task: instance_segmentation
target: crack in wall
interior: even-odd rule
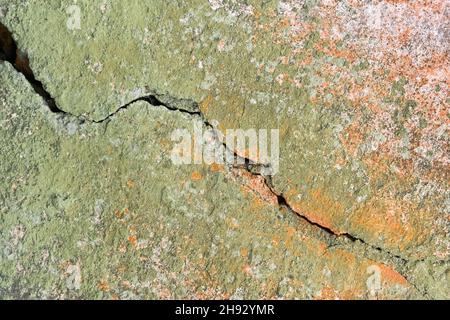
[[[187,101],[192,105],[192,109],[182,108],[167,102],[163,101],[164,95],[156,94],[152,94],[137,98],[121,106],[107,116],[100,120],[96,120],[88,119],[82,116],[74,115],[59,108],[55,100],[45,88],[42,82],[36,79],[34,73],[30,67],[28,58],[26,54],[20,51],[10,31],[0,22],[0,61],[6,61],[13,65],[17,72],[21,73],[29,83],[37,94],[42,97],[45,103],[51,112],[76,118],[82,122],[101,123],[107,123],[117,114],[137,102],[142,101],[147,103],[152,106],[157,107],[161,106],[171,111],[176,111],[200,118],[204,125],[209,128],[215,129],[200,110],[198,103],[190,100],[173,98],[169,96],[171,101]],[[268,165],[256,163],[249,159],[238,155],[234,150],[230,150],[226,144],[217,137],[217,143],[221,144],[234,158],[234,162],[230,168],[244,170],[253,176],[260,176],[263,178],[265,185],[276,198],[278,206],[287,210],[312,226],[327,234],[337,240],[341,239],[360,244],[383,255],[384,257],[394,261],[396,267],[404,268],[407,264],[420,262],[426,260],[409,260],[401,255],[395,254],[385,249],[369,243],[364,240],[349,233],[337,233],[331,229],[314,221],[302,213],[295,210],[288,202],[282,193],[278,193],[273,185],[271,176],[263,175],[260,169]],[[425,297],[428,293],[422,291],[403,274],[401,274],[411,285],[415,289]],[[332,245],[339,245],[339,242]],[[369,258],[364,254],[365,258]]]
[[[33,72],[30,67],[28,58],[26,54],[20,51],[10,31],[0,21],[0,61],[8,61],[18,72],[22,74],[30,84],[36,93],[43,98],[50,110],[55,113],[63,113],[62,109],[59,109],[55,101],[40,81],[36,79]]]

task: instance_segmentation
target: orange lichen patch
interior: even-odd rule
[[[412,245],[416,245],[422,242],[425,230],[422,229],[429,224],[432,217],[426,210],[417,208],[417,206],[412,203],[402,199],[389,199],[386,194],[383,198],[375,196],[355,210],[350,221],[352,228],[360,230],[365,234],[367,238],[372,238],[376,239],[379,235],[383,235],[385,239],[385,246],[392,248],[396,248],[403,250]],[[421,221],[420,225],[415,222]],[[411,212],[414,215],[410,216]]]
[[[125,288],[126,289],[131,289],[132,287],[131,283],[127,280],[124,280],[121,282],[121,286]]]
[[[361,131],[361,126],[360,128],[359,123],[355,121],[345,129],[343,133],[341,133],[339,137],[341,142],[346,150],[351,156],[356,157],[360,146],[363,140],[363,135]]]
[[[286,231],[288,238],[292,238],[295,234],[296,233],[296,229],[293,227],[288,227],[287,226]]]
[[[345,290],[340,293],[340,296],[342,300],[352,300],[361,298],[364,294],[364,291],[360,289],[354,288],[356,289],[351,289]]]
[[[119,245],[118,250],[120,253],[124,253],[128,250],[127,249],[126,245],[122,243],[122,244]]]
[[[372,184],[376,183],[378,180],[383,178],[390,170],[389,170],[392,160],[387,157],[379,152],[375,152],[368,156],[363,158],[363,162],[366,166],[369,178]]]
[[[363,295],[363,290],[357,288],[347,289],[342,291],[338,290],[335,289],[330,286],[326,286],[320,291],[319,295],[315,296],[314,299],[317,300],[349,300],[361,298]]]
[[[245,258],[248,257],[249,254],[249,250],[246,248],[242,248],[241,247],[240,252],[241,257]]]
[[[220,52],[224,51],[225,45],[226,44],[224,40],[222,39],[218,42],[217,47],[218,51]]]
[[[129,214],[129,210],[130,209],[126,208],[122,210],[118,210],[118,209],[114,211],[114,215],[119,219],[123,219],[125,216]]]
[[[217,292],[217,289],[214,289],[220,286],[215,284],[214,288],[208,288],[204,291],[195,293],[195,299],[198,300],[210,300],[214,299],[223,300],[229,300],[231,295],[232,294],[227,293]],[[193,288],[197,288],[197,286],[193,285]]]
[[[252,274],[252,269],[250,265],[246,264],[244,265],[243,265],[242,269],[243,273],[247,275],[247,276],[251,276]]]
[[[325,287],[319,292],[321,293],[313,298],[316,300],[339,300],[339,296],[337,291],[334,289],[330,287]]]
[[[407,279],[406,279],[400,274],[395,270],[392,268],[383,264],[378,264],[376,265],[380,268],[381,274],[381,279],[383,282],[386,281],[391,284],[398,284],[404,286],[409,286]]]
[[[276,80],[279,85],[281,85],[285,82],[288,82],[290,79],[289,75],[286,73],[282,73],[277,76],[275,80]]]
[[[232,229],[239,229],[240,226],[238,222],[234,219],[228,219],[227,222],[228,227]]]
[[[142,255],[139,256],[139,261],[141,262],[145,262],[149,260],[150,260],[150,258],[146,256]]]
[[[189,275],[189,278],[183,280],[182,285],[187,288],[193,292],[196,299],[225,299],[230,297],[231,295],[227,293],[222,292],[220,288],[222,287],[220,281],[221,280],[217,281],[218,276],[218,272],[216,267],[213,263],[207,272],[205,268],[209,261],[201,260],[197,266],[193,265],[186,270]],[[204,283],[204,289],[199,289],[198,283]],[[237,273],[239,271],[239,267],[236,270]],[[200,264],[201,268],[197,268]]]
[[[19,50],[16,50],[16,52],[15,67],[22,72],[25,76],[29,76],[32,77],[33,73],[29,65],[29,61],[28,57],[22,55]]]
[[[288,198],[292,198],[297,196],[299,193],[299,191],[298,190],[294,188],[291,188],[287,191],[286,191],[284,195]],[[291,186],[293,183],[294,182],[290,179],[288,179],[288,182]]]
[[[127,238],[127,239],[130,244],[135,247],[137,246],[137,237],[134,235],[132,235]]]
[[[310,191],[308,199],[302,200],[296,200],[297,193],[292,190],[286,193],[287,202],[298,213],[306,217],[311,221],[331,230],[337,235],[345,233],[345,231],[340,229],[337,224],[346,216],[342,205],[328,197],[322,190],[317,189]]]
[[[438,258],[442,260],[443,260],[449,257],[450,255],[450,250],[445,250],[447,251],[438,251],[434,252],[434,255]]]
[[[209,95],[201,102],[199,107],[201,112],[205,114],[208,110],[211,105],[213,100],[213,96],[211,95]]]
[[[286,228],[285,244],[286,248],[292,248],[295,239],[294,238],[294,237],[296,233],[296,229],[294,227],[288,226]]]
[[[354,62],[357,58],[356,54],[353,50],[345,49],[337,49],[335,43],[331,41],[322,41],[315,45],[315,49],[324,53],[328,56],[338,58],[342,58],[350,62]]]
[[[16,53],[15,50],[14,41],[10,33],[4,25],[0,23],[0,51],[1,51],[5,54],[7,59],[13,59]]]
[[[272,238],[272,243],[274,246],[278,246],[280,243],[281,239],[279,235],[274,235]]]
[[[232,172],[235,176],[243,180],[245,187],[251,191],[256,193],[261,199],[270,204],[274,205],[278,204],[278,200],[276,195],[272,192],[268,186],[266,185],[265,180],[262,176],[256,176],[242,169],[234,169]]]
[[[123,216],[122,212],[120,210],[116,209],[114,212],[114,215],[117,217],[115,218],[121,219]]]
[[[101,280],[98,285],[99,290],[103,291],[104,292],[108,292],[110,291],[110,287],[108,282],[105,280]]]
[[[197,171],[196,171],[192,173],[191,176],[191,180],[196,181],[198,181],[202,179],[203,177],[201,173]]]

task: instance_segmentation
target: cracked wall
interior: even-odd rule
[[[0,295],[5,298],[351,298],[449,298],[448,265],[449,246],[448,147],[448,1],[268,1],[263,4],[256,1],[78,1],[81,28],[73,30],[67,27],[69,1],[0,1],[2,52],[0,97],[2,129],[1,240]],[[241,167],[193,165],[175,167],[170,161],[172,131],[180,127],[191,131],[195,121],[208,128],[280,128],[280,172],[272,177],[259,173],[247,150],[227,150],[248,160]],[[373,266],[381,273],[381,287],[374,293],[369,290]]]

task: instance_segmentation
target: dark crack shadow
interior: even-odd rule
[[[55,101],[39,80],[37,80],[30,66],[28,56],[24,53],[20,51],[10,31],[0,21],[0,60],[7,61],[20,73],[24,76],[33,88],[36,93],[43,98],[50,110],[55,113],[66,113],[58,107]]]
[[[200,111],[198,103],[187,99],[178,99],[167,95],[153,94],[137,98],[116,109],[115,111],[104,118],[99,120],[88,120],[81,116],[73,115],[59,108],[55,100],[45,88],[41,81],[37,80],[30,66],[28,56],[24,53],[20,51],[10,31],[0,21],[0,61],[6,61],[13,65],[16,70],[23,75],[33,88],[36,93],[42,97],[51,112],[75,117],[84,122],[87,121],[93,123],[107,123],[120,112],[125,110],[130,106],[139,101],[147,102],[151,106],[167,108],[167,110],[179,112],[199,117],[202,121],[204,125],[210,128],[214,128],[201,111]],[[240,157],[234,150],[230,150],[225,143],[219,141],[234,157],[234,163],[244,163],[239,165],[235,165],[231,164],[232,167],[245,170],[254,175],[258,175],[263,177],[266,185],[277,199],[278,207],[286,209],[305,221],[309,224],[323,231],[336,239],[345,239],[352,243],[359,243],[388,257],[396,261],[401,265],[417,261],[410,261],[385,249],[366,242],[362,239],[348,233],[337,233],[331,229],[312,220],[301,212],[296,211],[282,194],[277,193],[273,185],[271,176],[261,174],[260,169],[266,165],[256,163],[246,158]],[[426,296],[425,292],[422,292],[412,283],[408,280],[416,290]],[[190,108],[183,108],[182,105],[190,105]],[[406,275],[402,275],[407,279]]]

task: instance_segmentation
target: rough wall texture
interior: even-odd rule
[[[449,84],[450,2],[444,0],[422,1],[297,0],[275,1],[201,0],[179,1],[74,1],[0,0],[0,109],[1,179],[0,186],[0,296],[4,298],[361,298],[450,298],[449,263],[450,246],[449,147]],[[215,128],[280,129],[280,172],[270,177],[253,172],[248,166],[191,165],[174,166],[170,157],[174,144],[170,137],[174,129]],[[249,150],[233,149],[234,155],[251,159]],[[370,286],[377,271],[381,285]]]

